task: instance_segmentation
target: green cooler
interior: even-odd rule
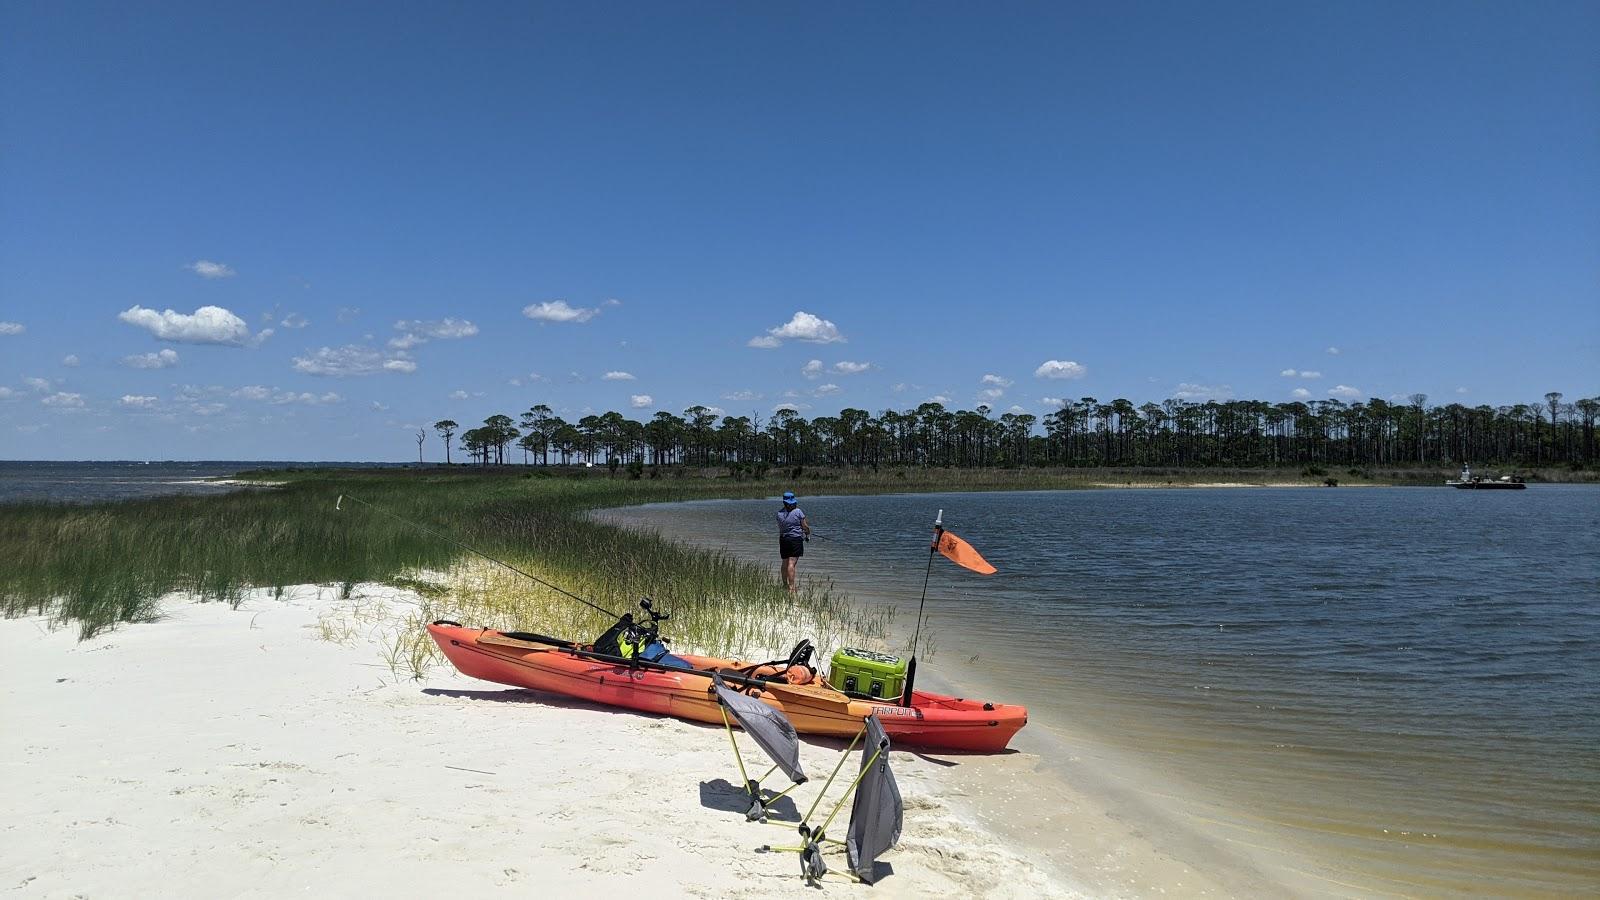
[[[907,666],[906,662],[895,656],[864,649],[843,648],[836,651],[832,658],[828,681],[834,688],[854,697],[866,699],[898,699],[903,692]]]

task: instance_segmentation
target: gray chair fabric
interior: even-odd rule
[[[794,784],[804,783],[807,779],[801,768],[797,735],[793,726],[781,712],[762,702],[728,688],[720,676],[713,673],[714,689],[719,703]]]
[[[865,883],[873,883],[877,856],[893,847],[900,837],[903,823],[903,801],[889,764],[890,742],[877,716],[873,715],[866,720],[866,739],[862,751],[862,768],[852,807],[850,822],[845,841],[848,865],[853,873]]]

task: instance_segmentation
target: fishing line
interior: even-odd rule
[[[613,618],[619,618],[617,614],[603,608],[575,594],[446,535],[378,507],[352,495],[341,494],[336,502],[336,511],[341,511],[342,499],[349,499],[362,505],[373,511],[429,534],[525,577],[536,583],[566,596]]]

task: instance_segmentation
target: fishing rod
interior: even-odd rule
[[[923,619],[923,613],[933,558],[938,549],[939,539],[943,532],[942,521],[942,509],[939,509],[934,526],[934,538],[929,550],[924,582],[918,610],[917,623],[914,635],[911,658],[908,665],[905,685],[900,706],[910,707],[912,702],[917,659],[916,654],[917,645],[920,638],[920,629]]]
[[[449,536],[385,510],[359,498],[346,494],[340,494],[336,503],[336,511],[341,511],[343,499],[349,499],[366,507],[371,510],[438,538],[525,577],[538,584],[555,591],[615,619],[620,617],[616,614],[575,594],[508,563],[487,554]]]

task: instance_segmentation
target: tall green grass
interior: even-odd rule
[[[206,497],[168,497],[82,506],[0,505],[0,609],[7,615],[46,614],[89,637],[120,622],[148,620],[158,614],[158,599],[170,591],[235,604],[253,587],[395,581],[429,572],[448,573],[446,595],[431,599],[431,611],[445,617],[477,615],[477,623],[591,637],[610,624],[605,616],[508,573],[472,580],[460,563],[473,558],[449,542],[406,524],[415,523],[523,568],[615,612],[630,611],[641,596],[653,596],[674,613],[673,634],[702,652],[772,645],[760,622],[800,616],[849,634],[881,633],[884,624],[820,584],[791,599],[770,569],[590,519],[585,512],[603,506],[713,495],[769,493],[770,488],[694,479],[672,480],[491,476],[469,473],[292,473],[281,486]],[[386,514],[349,502],[334,510],[339,494],[357,496]]]

